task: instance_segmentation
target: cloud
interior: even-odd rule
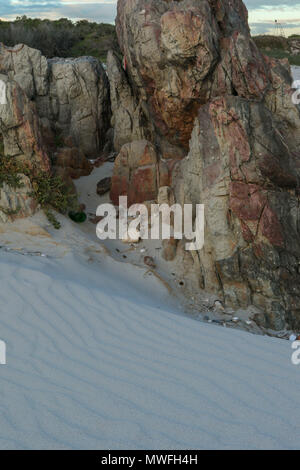
[[[245,3],[248,9],[256,9],[261,8],[263,9],[267,7],[271,7],[284,6],[284,5],[289,6],[294,6],[298,4],[299,4],[299,0],[288,0],[290,1],[284,0],[245,0],[244,4]]]
[[[250,24],[252,34],[276,34],[275,24],[275,20],[277,20],[281,23],[287,36],[294,33],[300,33],[300,0],[244,0],[249,11],[249,26]]]

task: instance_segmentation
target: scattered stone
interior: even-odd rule
[[[102,220],[103,220],[104,216],[93,216],[95,217],[91,217],[90,216],[89,221],[92,223],[96,225]]]
[[[112,179],[112,185],[110,195],[112,201],[115,205],[119,205],[119,197],[123,195],[128,195],[128,206],[137,203],[142,203],[156,198],[157,192],[157,154],[155,148],[150,142],[144,140],[127,144],[122,147],[118,156],[115,162]]]
[[[155,269],[156,267],[156,265],[153,258],[149,256],[145,256],[144,259],[144,264],[150,267],[151,268]]]
[[[100,197],[101,196],[105,194],[110,191],[111,187],[111,177],[108,177],[104,178],[97,183],[97,193]]]
[[[215,302],[214,306],[215,310],[223,312],[225,311],[225,309],[222,303],[223,302],[220,302],[219,300]]]

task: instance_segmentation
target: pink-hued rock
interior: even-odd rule
[[[91,173],[93,168],[90,162],[87,160],[82,151],[75,147],[65,147],[59,149],[55,156],[55,166],[64,168],[73,179],[76,179],[82,176],[87,176]]]
[[[0,131],[3,137],[4,151],[7,156],[14,157],[23,162],[32,169],[49,172],[50,168],[50,159],[45,148],[40,128],[40,122],[34,102],[32,103],[16,81],[6,81],[6,95],[7,103],[1,106],[1,112]]]
[[[299,172],[296,167],[293,152],[289,151],[288,144],[277,131],[272,114],[262,103],[251,102],[243,98],[229,96],[215,99],[199,110],[191,140],[188,158],[182,161],[174,184],[177,200],[182,203],[205,204],[205,247],[199,252],[200,268],[204,288],[221,296],[227,305],[236,308],[253,304],[265,311],[267,325],[275,329],[282,329],[288,324],[294,327],[300,324],[300,277],[298,271],[300,252],[298,197],[297,192]]]
[[[119,205],[119,196],[128,195],[128,204],[129,206],[135,203],[141,203],[155,199],[158,191],[157,178],[157,155],[154,146],[147,141],[143,140],[130,143],[123,146],[115,162],[110,195],[111,199],[115,205]]]
[[[118,4],[117,29],[120,46],[123,52],[127,66],[128,82],[137,99],[146,103],[157,134],[156,138],[161,140],[162,155],[166,152],[165,147],[169,146],[168,158],[182,157],[182,150],[187,150],[196,115],[200,106],[215,96],[222,94],[235,94],[250,99],[261,99],[270,86],[271,76],[265,61],[250,36],[247,20],[247,10],[240,0],[231,1],[227,0],[209,1],[183,0],[179,2],[172,2],[148,0],[119,0]]]
[[[22,165],[26,166],[34,173],[49,173],[51,165],[49,156],[44,144],[40,128],[40,123],[35,105],[27,96],[16,81],[7,81],[3,76],[6,84],[6,95],[7,103],[1,106],[0,132],[2,136],[4,147],[4,152],[7,157],[15,159]],[[24,217],[32,215],[36,211],[38,204],[32,199],[32,187],[29,178],[24,175],[20,175],[22,187],[18,188],[11,187],[5,183],[0,189],[0,221],[5,222],[20,217]]]

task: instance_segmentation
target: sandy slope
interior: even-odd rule
[[[107,255],[96,239],[95,234],[87,224],[80,229],[68,220],[63,220],[62,230],[55,232],[40,213],[33,218],[0,227],[0,338],[7,342],[7,366],[0,366],[0,449],[80,449],[93,448],[114,449],[247,448],[300,449],[300,368],[291,364],[291,343],[284,341],[258,336],[201,323],[182,315],[165,288],[147,269],[120,262]],[[88,199],[86,180],[77,184]],[[97,201],[93,193],[88,209],[92,211]],[[99,175],[94,173],[95,182]]]
[[[300,416],[300,368],[290,364],[291,346],[288,342],[220,328],[198,322],[178,314],[154,278],[144,279],[142,273],[126,264],[121,268],[107,256],[90,251],[84,255],[70,252],[63,256],[44,258],[0,251],[0,337],[7,342],[7,366],[0,366],[0,448],[48,448],[110,448],[299,448]]]

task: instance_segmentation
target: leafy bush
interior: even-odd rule
[[[256,44],[258,48],[263,49],[267,49],[267,48],[280,50],[289,52],[289,44],[288,39],[285,38],[280,36],[268,35],[261,35],[259,36],[254,36],[253,39]]]
[[[287,38],[279,36],[269,35],[261,35],[259,36],[254,36],[253,39],[257,46],[263,54],[276,59],[281,59],[285,58],[288,59],[290,64],[300,66],[300,56],[298,55],[291,54],[291,48],[290,46],[291,40],[300,37],[297,35],[293,35]]]
[[[0,188],[2,188],[4,183],[11,187],[15,189],[22,187],[22,184],[20,174],[20,170],[19,166],[13,158],[6,157],[0,154]]]
[[[299,55],[295,55],[289,54],[289,53],[282,50],[275,49],[267,50],[261,49],[261,52],[266,55],[273,58],[277,59],[281,59],[285,58],[288,59],[290,64],[300,66],[300,57]]]
[[[69,209],[74,207],[76,201],[76,197],[66,185],[62,178],[58,176],[49,175],[45,173],[32,174],[32,172],[25,169],[24,174],[27,174],[31,181],[33,189],[33,198],[40,204],[42,208],[52,208],[57,211],[65,214]]]
[[[11,22],[4,21],[0,21],[0,41],[6,45],[12,47],[17,44],[23,43],[33,48],[38,48],[47,58],[58,57],[77,57],[81,55],[90,55],[98,58],[104,60],[109,49],[113,49],[118,52],[118,45],[115,27],[109,24],[102,24],[94,23],[82,20],[75,23],[65,18],[53,21],[27,18],[26,16],[22,16]]]

